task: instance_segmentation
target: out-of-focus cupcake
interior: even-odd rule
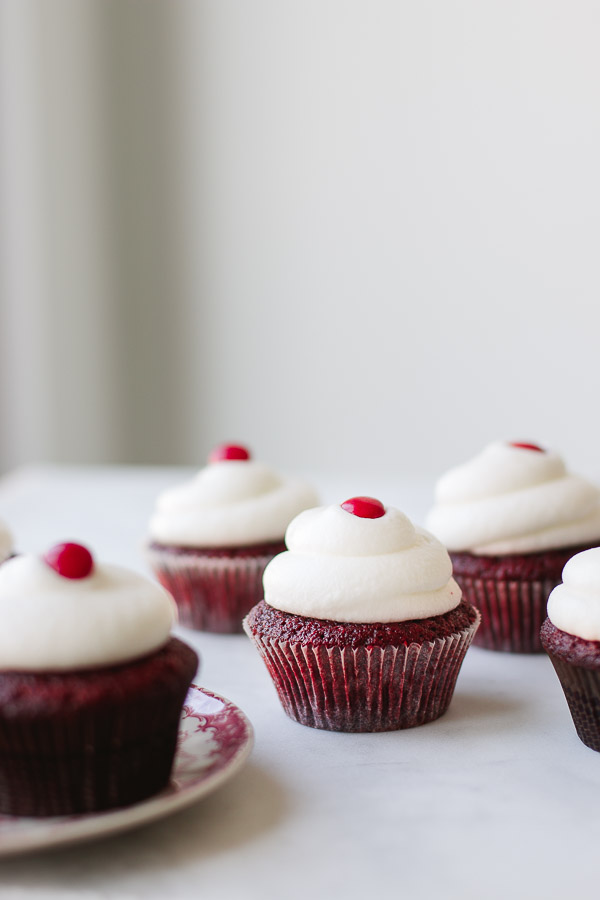
[[[180,622],[190,628],[223,633],[242,632],[242,618],[262,596],[262,576],[266,565],[274,556],[285,549],[284,536],[287,525],[295,515],[318,502],[314,490],[302,481],[281,476],[262,463],[251,460],[247,449],[237,445],[222,445],[213,451],[206,466],[189,482],[166,491],[159,496],[149,528],[148,559],[158,579],[173,595],[178,605]]]
[[[158,585],[121,567],[95,563],[87,549],[77,544],[55,546],[44,558],[32,555],[16,556],[0,566],[0,813],[22,816],[49,816],[92,812],[133,804],[161,790],[169,779],[176,746],[181,708],[198,663],[197,653],[169,633],[177,612],[171,596]]]
[[[13,554],[13,536],[10,530],[3,520],[0,520],[0,564],[10,558]]]
[[[453,579],[449,554],[433,536],[414,526],[403,513],[372,498],[357,497],[339,506],[320,507],[303,512],[291,522],[286,534],[287,551],[277,556],[267,567],[264,577],[264,599],[251,610],[243,625],[262,656],[286,713],[300,724],[336,731],[361,732],[394,730],[424,724],[442,715],[449,705],[462,661],[478,625],[479,615],[472,605],[461,600],[461,591]]]
[[[474,643],[489,649],[518,652],[541,652],[539,631],[546,614],[547,599],[554,586],[560,582],[561,572],[568,559],[578,551],[596,545],[600,540],[600,490],[584,479],[568,472],[562,459],[555,453],[530,443],[494,442],[472,460],[447,472],[437,483],[434,507],[427,517],[426,525],[450,551],[455,577],[467,598],[480,609],[482,621]]]
[[[600,751],[600,548],[593,548],[575,555],[567,563],[563,572],[563,583],[554,588],[548,602],[548,617],[541,628],[541,641],[553,664],[563,689],[576,730],[582,742],[596,751]]]

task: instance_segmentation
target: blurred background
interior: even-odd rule
[[[210,446],[224,440],[245,441],[261,459],[290,470],[355,474],[357,491],[372,470],[389,477],[431,478],[498,437],[552,444],[575,470],[600,479],[598,414],[589,406],[599,387],[600,102],[599,5],[589,0],[172,0],[0,0],[0,471],[31,462],[202,464]]]

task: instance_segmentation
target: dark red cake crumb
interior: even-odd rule
[[[164,647],[140,659],[119,665],[50,673],[8,671],[0,672],[0,723],[15,719],[51,718],[56,715],[64,717],[83,709],[90,711],[96,707],[107,707],[130,700],[144,702],[162,693],[167,694],[189,676],[190,681],[197,669],[198,657],[194,650],[177,638],[170,638]],[[0,731],[0,750],[2,736]]]
[[[267,638],[329,647],[381,647],[406,645],[436,640],[470,627],[476,620],[477,614],[473,606],[463,601],[454,609],[445,614],[424,619],[392,623],[343,623],[300,616],[280,611],[270,606],[263,599],[248,615],[248,626],[253,632]]]
[[[555,626],[547,617],[541,628],[541,640],[546,652],[560,656],[563,660],[571,665],[600,670],[600,641],[587,640],[563,631]]]
[[[467,552],[450,552],[454,576],[465,576],[477,578],[512,579],[523,581],[535,581],[555,578],[558,584],[562,579],[562,571],[568,560],[577,553],[598,545],[596,544],[583,545],[528,554],[513,554],[501,556],[478,555]]]
[[[198,558],[211,557],[224,559],[229,558],[244,559],[259,556],[276,555],[286,550],[285,541],[279,541],[232,547],[192,547],[177,545],[167,545],[154,541],[148,544],[149,550],[175,556]]]

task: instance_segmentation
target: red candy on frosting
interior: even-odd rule
[[[94,563],[92,555],[86,547],[76,543],[68,542],[55,545],[44,555],[44,561],[61,576],[70,579],[81,579],[87,577],[92,571]]]
[[[341,507],[348,512],[358,517],[373,519],[381,517],[385,514],[385,508],[381,502],[375,498],[363,496],[351,498],[340,505]]]
[[[209,463],[230,460],[250,460],[250,453],[244,446],[232,444],[222,444],[213,449],[209,455],[208,460]]]
[[[544,449],[536,444],[532,443],[524,442],[510,442],[510,446],[529,450],[544,453]]]

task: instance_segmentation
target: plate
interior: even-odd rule
[[[180,723],[178,748],[169,785],[156,796],[131,806],[101,813],[49,818],[27,818],[0,816],[0,857],[50,847],[79,842],[113,834],[156,820],[187,806],[213,791],[236,773],[248,758],[253,742],[253,727],[240,709],[227,699],[192,684],[186,698]]]

